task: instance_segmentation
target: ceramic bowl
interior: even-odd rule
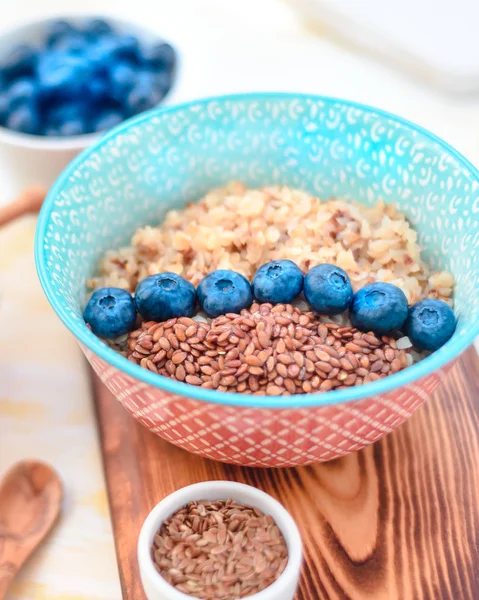
[[[100,138],[104,133],[95,133],[73,136],[51,137],[21,133],[0,126],[0,149],[9,167],[15,170],[24,183],[42,183],[48,186],[56,179],[66,165],[82,150]],[[113,26],[116,31],[135,35],[144,43],[153,43],[162,39],[162,35],[154,31],[127,21],[104,15],[74,16],[61,16],[38,19],[2,32],[0,36],[0,61],[14,46],[24,43],[31,45],[38,45],[44,41],[48,30],[55,21],[62,19],[79,26],[94,18],[104,19]],[[168,35],[166,30],[163,38],[174,45],[179,60],[173,85],[161,103],[167,105],[174,97],[178,81],[181,76],[181,54],[177,44]]]
[[[214,501],[232,499],[240,503],[258,508],[265,514],[271,515],[282,533],[288,548],[288,562],[282,574],[271,586],[256,594],[249,596],[250,600],[293,600],[298,583],[302,561],[302,547],[301,538],[295,522],[283,506],[268,494],[245,484],[227,481],[206,481],[182,488],[172,493],[155,506],[144,522],[139,536],[137,553],[141,579],[148,600],[194,600],[192,597],[173,588],[158,572],[152,560],[152,548],[154,537],[160,528],[161,523],[186,504],[193,501],[206,500]]]
[[[96,372],[125,408],[148,429],[182,448],[212,459],[244,465],[284,467],[328,460],[362,448],[396,428],[430,397],[456,359],[479,333],[479,172],[447,144],[413,124],[379,110],[341,100],[312,96],[266,93],[206,99],[142,115],[118,127],[77,158],[54,184],[39,217],[36,242],[36,260],[41,283],[55,311],[77,338]],[[160,220],[168,208],[179,207],[233,178],[255,188],[264,184],[282,184],[307,190],[324,198],[338,196],[371,205],[381,198],[402,210],[418,232],[426,263],[450,270],[456,278],[455,311],[459,323],[453,337],[437,352],[397,374],[366,385],[324,393],[283,397],[262,397],[212,391],[161,377],[140,367],[110,349],[88,329],[82,319],[86,284],[105,250],[126,244],[137,227]]]

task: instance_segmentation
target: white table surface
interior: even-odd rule
[[[65,483],[66,493],[63,519],[41,550],[31,559],[14,584],[7,600],[119,600],[121,595],[90,393],[84,362],[75,342],[51,310],[38,285],[33,264],[33,246],[34,218],[28,217],[0,231],[0,473],[25,456],[42,458],[58,468]],[[110,12],[147,24],[182,44],[185,50],[184,76],[173,99],[179,101],[211,94],[257,90],[301,91],[351,98],[395,112],[432,130],[463,152],[474,163],[479,165],[479,102],[451,100],[417,84],[364,56],[354,56],[347,49],[314,35],[296,19],[289,6],[280,0],[201,0],[163,0],[107,1],[14,0],[2,7],[2,27],[34,17],[53,13]],[[0,203],[8,202],[28,180],[27,172],[9,171],[0,154],[1,191]]]

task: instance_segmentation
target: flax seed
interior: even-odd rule
[[[182,592],[209,600],[220,597],[224,600],[231,600],[248,596],[264,589],[276,580],[285,568],[288,560],[287,546],[279,530],[271,517],[249,507],[234,503],[234,513],[229,512],[232,501],[211,503],[190,503],[163,523],[153,542],[152,555],[160,574],[172,585]],[[214,523],[219,514],[221,520],[218,530]],[[170,533],[176,520],[176,526],[172,530],[180,532],[171,537]],[[198,532],[192,535],[191,530]],[[185,527],[184,522],[191,525]]]
[[[188,318],[172,319],[165,323],[145,322],[140,328],[131,333],[127,341],[127,355],[128,359],[153,372],[207,388],[257,394],[283,394],[308,393],[363,384],[397,372],[409,365],[406,351],[397,349],[393,339],[384,336],[379,338],[369,333],[365,334],[353,328],[333,323],[319,322],[313,314],[288,305],[253,304],[250,310],[243,310],[240,315],[223,315],[207,323],[198,323]]]
[[[288,376],[294,379],[299,376],[300,371],[300,367],[296,364],[292,364],[287,367]]]
[[[382,360],[378,359],[371,365],[370,369],[370,373],[374,373],[379,371],[382,369],[383,365],[384,364]]]
[[[394,373],[398,372],[401,368],[401,362],[398,358],[394,358],[394,359],[391,363],[391,369],[392,373]]]
[[[266,393],[269,395],[281,395],[285,390],[284,388],[277,385],[269,385],[266,389]]]
[[[262,375],[263,373],[263,368],[261,367],[257,367],[253,366],[248,368],[249,373],[253,375]]]
[[[294,363],[294,361],[292,357],[287,354],[281,354],[277,356],[278,363],[279,362],[285,365],[289,365],[293,363]]]
[[[268,348],[271,342],[270,338],[265,331],[259,331],[258,334],[258,340],[260,344],[263,348]]]
[[[315,368],[325,373],[330,373],[333,369],[333,368],[328,362],[318,361],[315,364]]]
[[[168,340],[164,337],[163,337],[158,340],[160,347],[166,351],[170,350],[171,346]]]
[[[316,354],[317,360],[328,363],[331,357],[330,357],[329,353],[325,352],[325,351],[315,347],[314,352],[315,356]]]
[[[267,371],[270,373],[272,373],[276,365],[276,362],[274,357],[272,356],[270,356],[267,361],[266,364]]]
[[[350,361],[345,358],[341,358],[340,361],[341,367],[347,371],[351,371],[353,370],[353,366]]]
[[[255,355],[250,355],[245,358],[245,363],[248,365],[256,367],[262,367],[264,363],[261,359],[260,359]]]
[[[366,356],[361,356],[359,359],[360,366],[364,368],[365,369],[369,369],[370,365],[370,362],[368,357]]]
[[[186,377],[186,373],[185,368],[184,366],[180,364],[176,369],[175,372],[175,376],[178,381],[184,381]]]
[[[187,353],[183,351],[178,352],[178,351],[174,353],[173,354],[171,359],[173,363],[173,364],[177,365],[183,362],[187,357]]]

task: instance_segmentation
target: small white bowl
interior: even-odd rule
[[[76,136],[54,137],[26,134],[0,126],[0,150],[3,160],[10,169],[14,169],[18,179],[25,185],[37,183],[50,186],[67,164],[81,151],[97,140],[104,132],[87,134]],[[32,21],[1,32],[0,37],[0,62],[15,45],[24,43],[29,45],[38,46],[45,40],[49,26],[59,20],[66,20],[74,25],[81,26],[91,19],[103,19],[112,25],[115,30],[121,33],[136,35],[141,42],[152,43],[164,40],[172,44],[177,54],[177,62],[174,79],[171,88],[161,103],[166,105],[171,102],[171,97],[175,92],[181,72],[181,50],[166,30],[164,35],[133,23],[106,15],[90,15],[80,16],[61,15]]]
[[[182,488],[171,494],[154,507],[145,521],[140,532],[138,544],[138,558],[141,580],[148,600],[194,600],[194,597],[180,592],[171,586],[159,573],[154,565],[152,554],[152,548],[155,535],[164,521],[187,503],[202,500],[226,500],[230,497],[237,502],[253,506],[272,516],[285,539],[288,549],[288,562],[282,574],[272,585],[258,593],[248,597],[248,600],[293,600],[297,588],[302,561],[302,546],[300,534],[294,520],[280,503],[267,494],[253,487],[239,483],[227,481],[207,481]]]

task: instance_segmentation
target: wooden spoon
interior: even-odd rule
[[[0,226],[1,226],[25,214],[34,213],[39,211],[48,191],[47,188],[41,185],[33,185],[24,189],[22,193],[12,202],[4,207],[0,207]]]
[[[62,484],[57,474],[49,465],[35,461],[21,461],[12,467],[4,477],[0,484],[0,600],[5,598],[8,586],[25,561],[41,542],[52,527],[60,513],[63,494]]]

